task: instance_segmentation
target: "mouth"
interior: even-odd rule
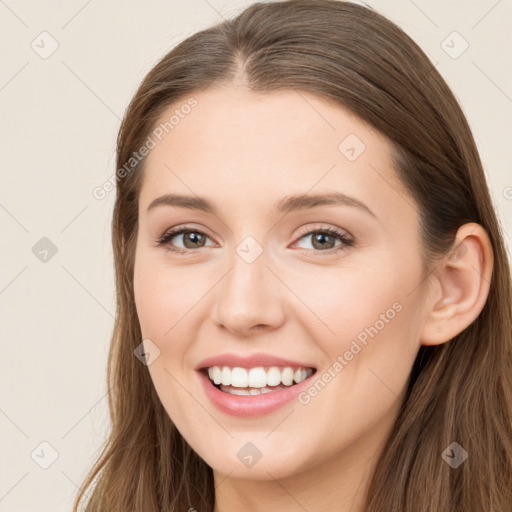
[[[268,367],[261,366],[250,368],[223,366],[210,366],[200,370],[209,380],[214,387],[227,394],[243,396],[255,396],[263,394],[272,393],[281,390],[291,388],[307,379],[316,372],[315,368],[285,366],[285,367],[272,366]]]

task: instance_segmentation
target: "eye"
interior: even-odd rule
[[[203,247],[208,236],[204,231],[192,227],[182,226],[173,229],[167,232],[157,240],[156,247],[165,246],[170,250],[179,253],[183,253]],[[182,237],[183,248],[175,247],[171,242],[173,239],[178,237]]]
[[[346,249],[346,248],[354,245],[354,240],[338,229],[328,227],[326,228],[320,228],[307,231],[301,234],[299,240],[306,239],[310,236],[314,252],[327,254],[331,254]],[[336,239],[340,241],[339,245],[335,245]]]
[[[182,254],[205,246],[206,240],[210,238],[204,231],[190,226],[180,226],[167,232],[156,240],[156,247],[165,246],[171,251]],[[298,240],[306,239],[307,237],[311,237],[313,252],[319,253],[330,254],[343,250],[354,245],[354,240],[338,229],[328,227],[311,229],[302,233]],[[176,247],[171,240],[182,236],[181,241],[184,247]],[[335,245],[337,239],[340,243]]]

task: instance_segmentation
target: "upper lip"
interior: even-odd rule
[[[198,364],[195,369],[198,370],[208,368],[214,366],[240,367],[245,368],[250,368],[264,366],[273,367],[271,366],[301,368],[314,368],[314,366],[310,364],[291,360],[268,354],[261,353],[257,353],[246,356],[242,356],[230,353],[226,353],[205,359]]]

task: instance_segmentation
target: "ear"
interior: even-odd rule
[[[458,229],[452,249],[437,266],[430,278],[428,297],[424,305],[424,319],[420,335],[421,345],[437,345],[447,342],[460,333],[476,319],[482,310],[488,297],[493,267],[493,254],[491,242],[486,231],[480,224],[468,223]]]

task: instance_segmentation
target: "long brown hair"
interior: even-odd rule
[[[413,365],[405,399],[370,482],[365,512],[430,512],[510,512],[512,508],[512,299],[511,274],[501,228],[492,203],[477,149],[466,118],[447,84],[419,46],[396,25],[371,8],[335,0],[294,0],[252,4],[237,16],[192,35],[168,52],[145,77],[126,111],[117,139],[117,193],[112,224],[112,234],[116,277],[117,309],[108,362],[108,397],[112,424],[109,438],[76,499],[73,512],[85,501],[87,512],[128,512],[213,511],[215,493],[212,470],[188,445],[165,412],[154,388],[147,368],[133,354],[142,339],[134,301],[133,277],[135,245],[138,227],[138,198],[145,158],[135,162],[132,156],[142,147],[166,108],[214,84],[242,79],[244,86],[259,92],[286,89],[312,92],[343,106],[387,136],[391,144],[397,174],[419,205],[423,255],[429,264],[425,276],[436,260],[454,247],[456,229],[466,222],[481,223],[490,237],[495,261],[487,303],[475,321],[451,341],[437,346],[422,346]],[[470,454],[467,460],[455,470],[440,455],[455,440]]]

